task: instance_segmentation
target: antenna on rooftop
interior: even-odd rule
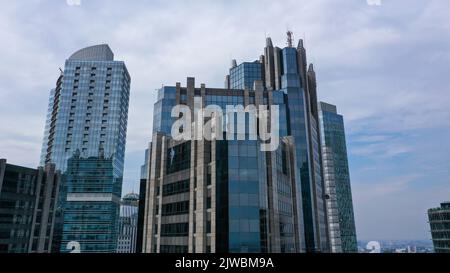
[[[292,47],[293,45],[293,41],[294,37],[293,36],[293,32],[288,30],[287,33],[287,45],[288,47]]]

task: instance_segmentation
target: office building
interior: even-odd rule
[[[120,207],[119,227],[119,231],[117,247],[117,253],[136,253],[137,226],[138,216],[138,212],[139,194],[132,193],[125,195],[122,199]]]
[[[262,72],[263,74],[263,69],[262,65],[259,61],[251,62],[245,62],[237,66],[235,59],[232,63],[232,67],[230,70],[230,74],[227,78],[226,88],[229,89],[253,89],[255,81],[261,80],[263,77]]]
[[[319,103],[319,111],[321,131],[321,139],[322,155],[326,200],[330,239],[331,251],[334,253],[357,253],[357,244],[356,231],[354,217],[350,177],[348,162],[344,122],[343,116],[337,113],[337,107],[333,105],[322,102]]]
[[[141,167],[141,173],[139,185],[139,192],[138,213],[136,243],[136,253],[143,253],[143,249],[144,241],[146,237],[145,228],[144,230],[145,222],[145,208],[146,200],[147,184],[149,173],[149,164],[151,149],[152,144],[150,142],[149,148],[145,150],[144,164]]]
[[[265,53],[257,62],[238,64],[234,61],[225,82],[225,89],[208,88],[204,85],[196,87],[194,78],[188,78],[185,88],[179,82],[174,86],[165,86],[158,91],[158,100],[154,107],[153,137],[149,162],[145,209],[144,252],[157,253],[173,252],[180,253],[248,253],[329,252],[329,246],[324,185],[322,178],[322,164],[315,73],[313,66],[307,67],[306,51],[301,40],[296,49],[292,45],[292,33],[288,33],[288,47],[282,48],[274,47],[269,37],[266,43]],[[279,139],[276,149],[265,150],[267,139],[263,139],[260,130],[256,139],[251,137],[250,111],[245,114],[245,132],[232,133],[233,138],[224,137],[212,139],[198,137],[198,133],[191,139],[177,139],[172,134],[172,126],[179,120],[171,117],[171,110],[178,105],[188,106],[195,129],[204,121],[211,121],[212,117],[196,121],[197,110],[216,105],[224,111],[229,106],[250,109],[254,105],[262,115],[260,106],[265,106],[271,118],[279,115],[275,123],[269,125],[271,132],[277,131]],[[234,124],[226,113],[224,128]],[[264,121],[259,121],[257,128],[265,128]],[[182,133],[191,131],[183,126]],[[235,120],[234,126],[240,122]]]
[[[432,239],[434,247],[436,253],[450,253],[450,202],[443,202],[439,208],[430,209],[428,212],[429,222],[430,223]]]
[[[130,87],[130,76],[123,61],[114,61],[114,55],[108,45],[96,45],[76,51],[66,62],[63,70],[51,95],[50,106],[44,138],[44,145],[42,158],[43,164],[52,163],[64,174],[59,204],[62,219],[56,235],[61,242],[59,247],[62,252],[71,252],[67,244],[74,241],[80,244],[81,253],[116,253],[119,211],[123,173]]]
[[[55,208],[59,190],[61,176],[60,172],[55,170],[55,166],[51,164],[34,169],[8,164],[5,159],[0,159],[0,253],[49,253],[51,252],[55,218]]]

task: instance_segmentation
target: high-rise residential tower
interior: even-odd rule
[[[440,207],[431,209],[428,212],[429,221],[431,229],[431,233],[434,247],[436,253],[450,253],[450,202],[443,202]]]
[[[225,89],[196,87],[194,78],[188,78],[186,88],[179,83],[171,87],[167,86],[160,89],[154,111],[153,138],[149,162],[145,209],[144,252],[238,253],[259,252],[279,253],[292,252],[329,252],[329,246],[324,185],[322,178],[322,165],[315,74],[313,66],[307,67],[306,53],[301,40],[297,49],[292,46],[292,41],[283,49],[275,47],[268,37],[264,55],[257,61],[239,65],[234,61],[225,82]],[[247,109],[244,120],[236,121],[234,114],[224,116],[224,128],[230,125],[244,123],[245,132],[231,132],[236,138],[221,137],[213,139],[198,138],[198,133],[195,138],[181,140],[172,136],[172,127],[178,118],[171,117],[172,108],[178,105],[186,106],[192,110],[185,114],[194,121],[193,130],[201,123],[211,121],[212,116],[195,121],[199,109],[225,109],[229,107]],[[272,134],[275,130],[279,136],[277,148],[266,150],[261,148],[267,144],[260,130],[256,139],[251,137],[251,128],[265,129],[264,121],[258,120],[255,128],[251,121],[253,105],[260,118],[266,109],[273,122],[268,127]],[[184,133],[187,128],[180,130]]]
[[[357,244],[352,197],[349,168],[348,163],[344,121],[343,116],[338,114],[336,106],[322,102],[319,103],[319,111],[321,131],[322,159],[323,163],[325,188],[329,229],[330,239],[331,251],[335,253],[353,253],[357,252]]]
[[[56,87],[51,94],[53,101],[51,101],[44,141],[44,152],[41,156],[43,163],[53,163],[64,173],[59,205],[63,216],[60,227],[61,243],[60,249],[63,253],[71,250],[66,248],[69,241],[79,243],[81,252],[116,252],[118,222],[123,173],[130,86],[130,76],[123,61],[114,61],[114,54],[106,44],[93,46],[79,50],[66,61],[64,70],[58,79]]]

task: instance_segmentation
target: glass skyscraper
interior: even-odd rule
[[[431,209],[428,210],[428,217],[431,230],[432,239],[434,247],[435,253],[450,253],[450,202],[443,202],[440,207]]]
[[[319,103],[320,112],[320,122],[322,135],[321,139],[322,147],[322,156],[324,172],[325,190],[327,198],[328,224],[329,222],[330,243],[332,252],[338,253],[342,252],[347,253],[357,253],[357,242],[353,208],[352,196],[346,144],[345,130],[343,116],[338,114],[336,106],[322,102]]]
[[[158,100],[155,105],[153,137],[147,178],[145,213],[147,218],[144,227],[145,239],[143,243],[144,252],[159,253],[169,252],[214,253],[249,253],[330,252],[321,152],[319,118],[317,103],[315,72],[312,65],[307,66],[306,53],[301,40],[295,49],[291,43],[283,49],[274,46],[268,37],[264,55],[257,61],[238,65],[234,60],[223,89],[201,87],[195,87],[195,78],[188,78],[186,88],[178,84],[161,88],[158,92]],[[184,104],[195,111],[195,106],[207,107],[214,104],[225,110],[227,106],[279,106],[279,127],[280,145],[275,151],[265,152],[260,151],[261,141],[248,138],[248,126],[246,122],[246,140],[204,140],[176,141],[171,134],[172,126],[176,119],[171,117],[172,107]]]
[[[74,241],[80,244],[81,252],[115,252],[117,247],[117,225],[122,185],[130,87],[130,76],[123,61],[114,61],[114,55],[108,45],[96,45],[76,51],[66,62],[64,70],[58,80],[55,88],[52,92],[44,140],[42,159],[43,163],[53,163],[64,173],[59,205],[62,217],[60,229],[61,243],[60,250],[67,253],[67,243]]]

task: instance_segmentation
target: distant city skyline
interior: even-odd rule
[[[180,3],[161,1],[136,1],[131,5],[125,2],[82,1],[80,6],[70,6],[63,0],[57,3],[50,1],[5,2],[0,13],[0,39],[9,42],[0,45],[0,56],[3,62],[0,71],[0,158],[7,158],[10,163],[35,168],[39,165],[42,137],[48,103],[48,92],[54,86],[59,67],[63,67],[68,54],[89,45],[107,43],[115,50],[118,59],[125,61],[132,77],[129,124],[126,150],[123,194],[138,190],[143,150],[151,139],[153,104],[156,100],[156,89],[189,76],[201,76],[197,81],[212,86],[222,86],[224,74],[232,58],[241,61],[254,59],[254,52],[261,52],[260,45],[269,34],[277,44],[285,44],[284,32],[287,28],[292,29],[296,38],[306,37],[305,45],[318,74],[319,100],[332,102],[337,105],[345,118],[348,140],[349,158],[358,240],[431,239],[426,210],[450,199],[450,168],[449,143],[442,141],[450,138],[450,94],[445,83],[450,66],[450,26],[446,12],[450,7],[447,1],[384,1],[378,6],[368,5],[366,1],[351,1],[344,3],[333,1],[286,1],[281,4],[268,1],[231,1]]]

